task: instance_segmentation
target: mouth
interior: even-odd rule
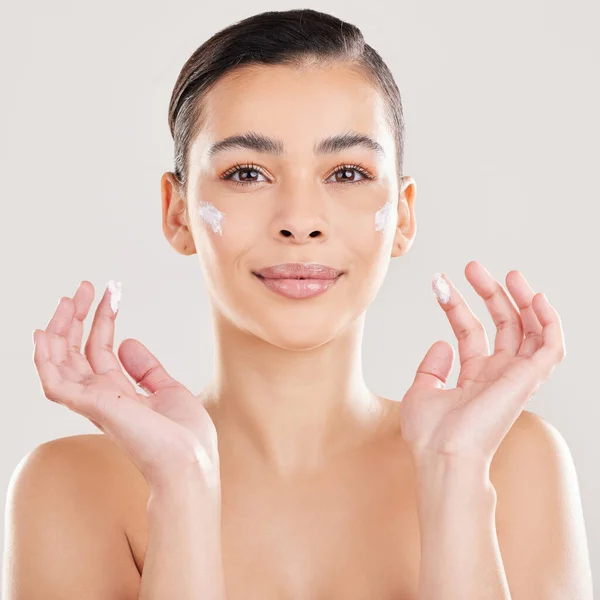
[[[333,287],[345,272],[325,265],[316,264],[288,263],[262,269],[252,273],[270,290],[278,294],[289,298],[298,299],[309,298],[323,293]]]

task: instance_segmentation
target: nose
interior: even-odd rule
[[[320,195],[316,188],[311,187],[309,192],[305,186],[304,191],[296,190],[278,198],[276,202],[279,209],[271,224],[271,231],[276,239],[290,243],[303,244],[315,239],[322,242],[328,238],[329,225],[325,216],[325,197]]]

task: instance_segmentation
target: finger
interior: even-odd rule
[[[412,386],[419,387],[443,389],[447,382],[454,360],[454,350],[452,346],[446,342],[439,341],[434,343],[429,349],[418,367]]]
[[[459,360],[461,365],[472,358],[479,356],[489,356],[489,349],[486,331],[481,322],[475,316],[460,293],[450,280],[446,274],[438,274],[449,287],[449,299],[445,304],[438,300],[439,304],[445,312],[458,342]]]
[[[535,293],[520,271],[513,270],[508,273],[506,277],[506,284],[520,311],[524,334],[524,338],[519,349],[518,356],[529,357],[542,345],[542,326],[533,308],[532,303]]]
[[[71,307],[72,299],[66,296],[60,298],[53,315],[46,326],[45,331],[57,335],[64,335],[69,325],[72,318],[72,312]]]
[[[566,355],[566,349],[563,330],[561,320],[558,313],[548,301],[543,293],[537,293],[532,300],[532,307],[542,327],[542,344],[539,348],[531,357],[538,370],[542,373],[545,378],[549,377],[556,364],[563,360]]]
[[[132,384],[127,378],[113,350],[115,322],[116,316],[111,307],[110,298],[109,282],[106,287],[95,312],[90,331],[84,350],[86,357],[94,372],[107,377],[121,390],[126,394],[132,395],[136,393]]]
[[[88,281],[81,281],[72,299],[75,308],[73,317],[66,334],[67,342],[68,347],[76,352],[81,353],[81,346],[82,342],[84,321],[87,316],[94,297],[94,289],[92,284]]]
[[[82,373],[88,374],[94,371],[93,370],[87,359],[81,352],[81,347],[83,332],[84,321],[87,316],[94,297],[94,289],[92,284],[88,281],[81,281],[72,299],[74,310],[72,318],[68,326],[65,334],[67,351],[73,362]]]
[[[162,389],[168,388],[179,387],[186,389],[183,385],[172,377],[165,369],[158,360],[142,343],[135,339],[129,338],[121,343],[118,350],[118,356],[124,368],[138,385],[144,390],[151,394],[155,393]]]
[[[483,299],[497,329],[494,346],[494,353],[501,352],[514,356],[516,355],[523,341],[523,328],[519,311],[502,285],[477,261],[472,261],[465,267],[465,275],[479,296]]]
[[[48,335],[49,353],[54,364],[62,364],[67,360],[67,356],[65,335],[71,322],[73,315],[73,304],[71,298],[64,296],[60,298],[53,315],[46,326],[45,331]]]

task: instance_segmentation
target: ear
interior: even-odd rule
[[[412,177],[403,175],[399,191],[398,212],[397,226],[392,248],[391,256],[394,257],[400,256],[407,252],[413,241],[417,231],[414,207],[414,201],[416,194],[416,183]]]
[[[161,182],[162,214],[162,227],[164,235],[171,246],[179,253],[185,255],[196,254],[195,244],[189,226],[187,206],[183,184],[179,180],[173,172],[167,172],[162,175]]]

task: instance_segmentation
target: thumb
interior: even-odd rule
[[[133,338],[128,338],[121,343],[118,349],[118,356],[124,368],[139,386],[147,392],[153,394],[164,388],[175,388],[179,387],[186,389],[182,384],[170,376],[155,356],[140,342]]]
[[[413,382],[412,387],[431,388],[443,389],[446,384],[454,362],[454,349],[448,342],[442,341],[436,341],[429,349],[419,365]]]

